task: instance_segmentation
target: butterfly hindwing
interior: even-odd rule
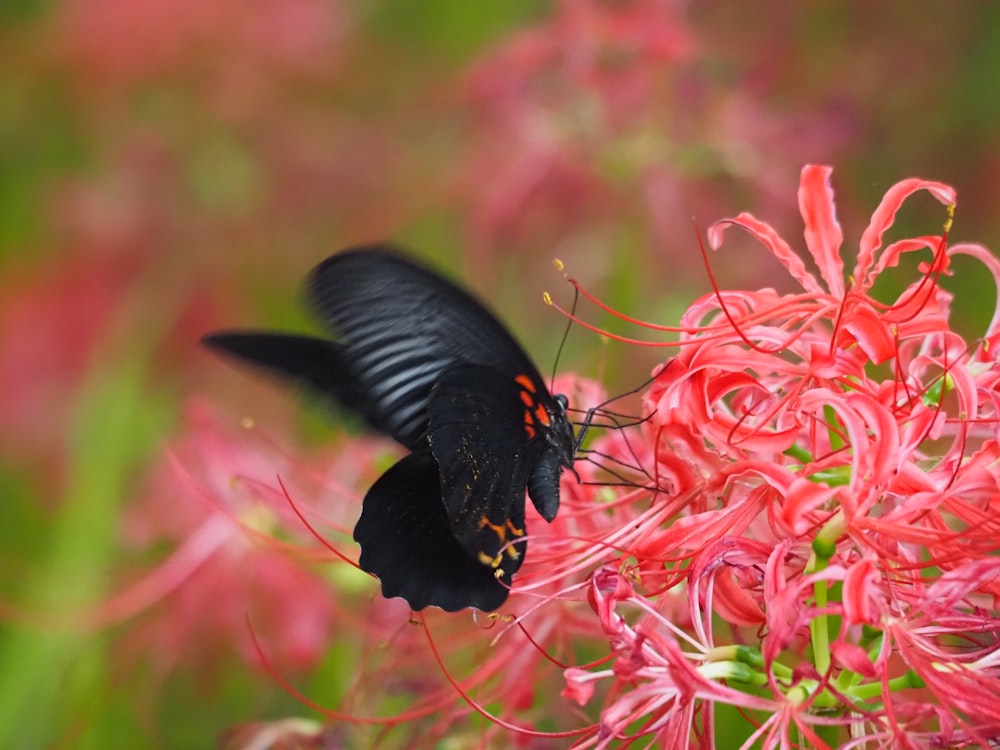
[[[354,538],[361,546],[360,568],[380,578],[384,597],[401,596],[415,611],[432,604],[450,612],[472,606],[487,612],[496,609],[507,597],[512,571],[498,578],[491,568],[475,564],[453,534],[442,501],[437,461],[424,450],[404,457],[377,480],[365,497],[361,516],[354,530]]]

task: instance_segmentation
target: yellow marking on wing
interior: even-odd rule
[[[480,551],[478,555],[479,561],[484,565],[494,568],[498,568],[502,559],[502,555],[498,555],[494,557],[487,554],[487,553]]]

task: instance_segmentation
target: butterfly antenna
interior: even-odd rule
[[[554,390],[554,382],[560,359],[565,347],[572,326],[580,296],[579,288],[573,285],[573,299],[565,328],[557,350],[550,381],[550,391]],[[589,410],[574,443],[574,454],[581,446],[588,430],[593,416],[593,410]],[[560,259],[554,259],[553,264],[560,271],[564,270],[564,265]],[[547,303],[551,305],[551,301],[546,291],[545,298]],[[578,482],[581,477],[577,476]]]
[[[558,367],[559,361],[563,352],[573,323],[573,319],[579,299],[579,290],[574,285],[574,292],[573,301],[570,310],[570,315],[567,320],[566,326],[557,350],[550,379],[550,391],[554,389],[553,384]],[[562,262],[557,259],[553,262],[557,269],[562,270],[563,266]],[[547,302],[551,303],[547,291],[545,297]]]

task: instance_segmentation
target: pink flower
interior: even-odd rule
[[[146,481],[142,499],[129,507],[123,526],[125,541],[140,561],[149,558],[149,550],[167,543],[174,548],[164,557],[158,557],[140,578],[121,586],[119,592],[89,613],[80,613],[77,620],[96,626],[136,618],[126,652],[151,657],[159,669],[167,672],[181,665],[206,671],[234,652],[254,666],[260,663],[259,649],[274,669],[300,670],[314,666],[328,648],[333,621],[350,622],[350,610],[337,605],[314,561],[330,566],[333,555],[317,546],[289,501],[289,497],[306,517],[320,518],[335,545],[337,529],[347,535],[347,517],[356,498],[347,488],[329,485],[323,477],[254,432],[230,429],[203,402],[193,401],[188,405],[186,430]],[[342,481],[350,482],[351,469],[365,465],[370,448],[359,442],[343,450],[334,465]],[[325,499],[318,507],[311,498]]]
[[[42,459],[46,462],[45,476],[50,480],[61,472],[62,452],[65,439],[65,415],[71,410],[72,398],[94,360],[95,352],[108,335],[110,327],[123,302],[132,272],[121,264],[83,260],[71,260],[35,269],[10,269],[0,286],[0,407],[0,442],[5,453],[32,462]]]
[[[634,453],[633,464],[649,476],[674,478],[631,514],[627,527],[605,530],[633,574],[627,581],[605,567],[591,577],[590,602],[616,661],[597,670],[568,669],[565,696],[586,705],[600,682],[610,682],[594,746],[643,734],[671,746],[716,736],[712,706],[725,703],[766,718],[730,737],[775,748],[800,739],[819,747],[854,743],[987,745],[1000,735],[999,601],[1000,597],[1000,482],[998,441],[996,315],[981,344],[969,343],[948,326],[950,295],[937,284],[955,254],[973,255],[1000,281],[1000,265],[980,245],[950,245],[940,233],[883,242],[906,198],[924,190],[949,209],[938,221],[949,226],[956,193],[941,183],[910,178],[890,189],[862,234],[854,267],[846,277],[828,167],[805,167],[798,196],[808,252],[819,278],[770,226],[747,213],[715,224],[707,232],[711,248],[720,249],[726,232],[736,227],[752,234],[802,288],[800,292],[718,290],[694,303],[681,321],[678,356],[662,367],[644,399],[649,417],[640,427],[647,452]],[[908,253],[928,251],[918,275],[893,299],[875,297],[875,282]],[[677,600],[687,601],[687,624],[674,617]],[[690,464],[684,475],[675,470],[678,455]]]
[[[259,74],[259,69],[273,68],[310,71],[320,69],[319,60],[327,59],[340,36],[343,23],[337,4],[307,0],[235,2],[228,0],[212,0],[196,8],[180,0],[151,0],[140,5],[111,0],[96,14],[88,3],[72,0],[59,13],[67,53],[92,77],[129,84],[142,80],[199,70],[234,84]],[[207,65],[205,60],[214,60],[215,65]]]

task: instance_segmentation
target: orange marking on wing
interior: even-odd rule
[[[533,395],[527,391],[523,390],[520,393],[520,397],[522,401],[525,406],[530,408],[535,402]]]
[[[497,535],[501,543],[506,542],[506,529],[505,525],[497,524],[492,523],[484,514],[480,519],[479,526],[480,529],[488,527]]]
[[[527,391],[533,394],[536,390],[535,386],[530,377],[524,373],[515,377],[515,382],[522,386]]]
[[[535,417],[539,423],[545,426],[550,426],[550,419],[548,413],[542,404],[539,404],[535,410]]]
[[[506,522],[506,526],[509,531],[515,536],[523,536],[525,532],[524,529],[517,528],[509,518]]]

